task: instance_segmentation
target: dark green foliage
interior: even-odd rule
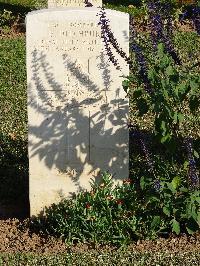
[[[40,231],[41,230],[47,233],[63,237],[67,242],[74,243],[79,241],[83,242],[124,244],[130,242],[131,238],[137,238],[135,230],[137,222],[134,213],[136,202],[130,192],[136,193],[131,189],[132,185],[129,181],[123,188],[118,187],[114,189],[112,181],[107,173],[102,177],[102,183],[98,185],[93,182],[91,183],[92,189],[90,192],[82,192],[76,195],[75,199],[69,200],[63,200],[60,204],[56,205],[54,204],[51,208],[46,209],[45,218],[40,218],[33,222],[33,227],[38,226]]]
[[[171,58],[164,53],[164,48],[161,43],[158,47],[158,54],[155,61],[155,65],[152,65],[148,73],[149,79],[154,89],[154,93],[150,100],[150,104],[155,115],[155,130],[159,137],[162,143],[166,142],[170,142],[174,137],[180,137],[180,127],[184,120],[188,118],[186,116],[184,113],[184,107],[183,103],[186,101],[189,101],[189,106],[191,107],[190,112],[196,112],[199,108],[199,104],[198,99],[200,98],[200,94],[198,90],[198,87],[200,83],[200,79],[198,74],[192,74],[189,69],[181,69],[175,66]]]
[[[88,192],[82,192],[76,195],[74,199],[68,200],[65,199],[57,205],[53,205],[45,211],[44,215],[32,221],[32,229],[41,231],[44,233],[55,235],[62,238],[69,243],[83,242],[98,243],[109,243],[118,245],[122,245],[130,243],[134,240],[148,238],[155,238],[159,236],[167,236],[172,232],[178,234],[186,232],[190,234],[195,232],[199,229],[200,223],[200,213],[199,209],[200,199],[200,195],[198,191],[190,192],[185,186],[185,182],[180,177],[176,176],[171,180],[163,180],[158,194],[153,187],[154,180],[149,176],[141,177],[139,187],[137,176],[123,181],[123,185],[113,186],[112,179],[107,173],[102,176],[102,181],[99,185],[92,181],[92,190]]]
[[[8,31],[13,23],[15,19],[15,18],[12,13],[12,12],[5,9],[2,11],[0,11],[0,30],[3,31]]]

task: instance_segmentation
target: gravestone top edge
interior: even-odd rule
[[[32,11],[27,13],[26,18],[30,16],[37,15],[41,15],[41,13],[47,14],[46,13],[52,14],[58,12],[64,13],[69,11],[73,13],[76,12],[76,13],[87,12],[97,12],[97,13],[102,9],[98,7],[92,7],[78,8],[67,7],[63,8],[58,8],[44,9]],[[116,15],[120,17],[128,17],[128,19],[130,15],[127,13],[119,11],[109,9],[105,9],[106,13],[110,15]],[[87,17],[86,18],[87,20]]]

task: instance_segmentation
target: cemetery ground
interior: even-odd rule
[[[29,229],[29,219],[27,219],[29,213],[28,198],[29,194],[28,187],[27,129],[26,87],[25,43],[23,19],[24,15],[31,9],[27,0],[26,6],[12,5],[6,5],[4,6],[11,9],[22,14],[17,23],[15,17],[11,26],[5,27],[0,37],[0,166],[0,241],[0,265],[106,265],[110,264],[117,265],[200,265],[200,235],[198,232],[191,236],[189,236],[183,233],[178,236],[174,233],[156,240],[137,240],[126,247],[119,249],[112,245],[105,245],[81,244],[69,246],[56,237],[38,234]],[[137,124],[150,143],[151,151],[158,159],[157,164],[162,164],[160,171],[167,172],[173,171],[178,173],[180,165],[176,162],[171,166],[171,160],[165,152],[162,145],[158,144],[152,135],[153,119],[152,114],[148,113],[144,116],[136,116],[137,108],[130,92],[130,116],[132,124]],[[177,50],[183,61],[187,61],[190,54],[190,62],[196,62],[195,60],[200,58],[200,40],[190,23],[186,23],[179,28],[174,34],[174,42]],[[130,171],[139,173],[143,167],[144,163],[144,158],[139,151],[133,148],[137,144],[134,140],[130,138],[131,159],[130,164]],[[195,116],[193,120],[187,123],[183,130],[189,131],[194,139],[195,150],[200,151],[200,125],[199,116]],[[141,27],[141,40],[144,40],[145,32],[145,22]],[[197,166],[199,169],[199,162],[197,159]],[[120,7],[125,9],[128,10],[128,7]],[[2,7],[4,3],[0,3]]]

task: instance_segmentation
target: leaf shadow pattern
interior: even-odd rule
[[[98,73],[102,73],[100,77],[90,75],[89,66],[86,71],[82,71],[81,67],[66,54],[62,55],[62,66],[70,75],[74,81],[73,88],[64,86],[62,82],[56,80],[52,64],[51,65],[43,51],[33,50],[32,55],[31,69],[32,73],[31,81],[28,85],[29,127],[29,147],[30,171],[36,175],[40,173],[42,179],[45,174],[41,172],[45,169],[46,173],[57,173],[57,177],[60,175],[73,182],[73,189],[67,193],[73,197],[75,190],[80,191],[85,189],[89,180],[87,177],[93,178],[98,182],[101,173],[106,171],[112,174],[113,178],[118,181],[128,177],[129,152],[128,149],[128,127],[127,123],[128,115],[128,99],[123,99],[120,95],[120,87],[115,89],[114,94],[111,89],[111,85],[114,81],[111,77],[109,63],[107,63],[103,51],[97,59]],[[66,194],[65,188],[61,188],[56,191],[62,199]],[[36,171],[36,163],[41,163],[44,167],[40,169],[41,173]],[[94,82],[95,78],[102,80],[101,87]],[[52,178],[56,184],[56,174]]]

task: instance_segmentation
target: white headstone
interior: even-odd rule
[[[98,9],[94,8],[89,9],[48,10],[37,11],[29,13],[26,20],[27,32],[27,64],[28,98],[29,147],[30,195],[30,209],[31,215],[36,215],[46,206],[59,202],[62,196],[69,197],[72,193],[77,192],[81,189],[89,189],[89,178],[98,178],[100,172],[109,171],[117,182],[129,176],[129,136],[127,124],[128,118],[128,100],[122,86],[122,75],[129,75],[129,69],[122,59],[113,51],[122,67],[122,71],[117,70],[108,60],[101,37],[101,30],[98,24],[99,20],[97,16]],[[122,49],[129,54],[129,15],[119,12],[107,10],[107,15],[110,21],[110,25]]]
[[[48,0],[48,8],[65,7],[85,7],[86,5],[85,0]],[[102,7],[102,0],[89,0],[89,3],[91,3],[93,7]]]

